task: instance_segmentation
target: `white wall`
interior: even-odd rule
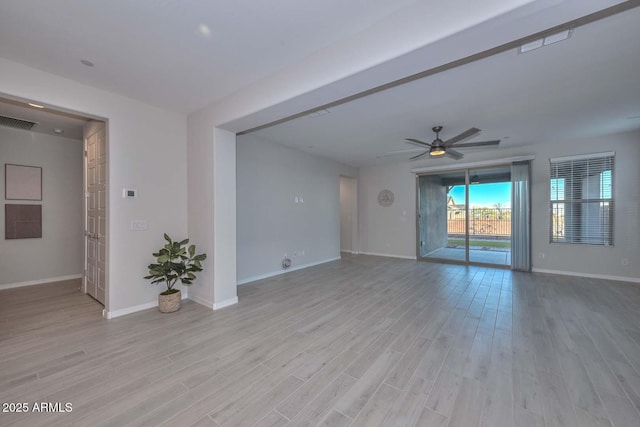
[[[214,272],[213,309],[223,308],[229,305],[237,303],[236,250],[237,246],[236,235],[236,134],[220,129],[214,129],[213,151],[214,169],[214,192],[213,196],[214,212],[214,249],[213,258]]]
[[[534,153],[535,159],[532,163],[532,262],[535,270],[621,278],[628,280],[640,280],[640,193],[637,186],[640,181],[640,169],[637,165],[640,158],[640,133],[634,132],[577,141],[531,145],[515,148],[468,152],[463,162],[482,161]],[[548,240],[549,226],[549,158],[598,152],[615,151],[615,214],[614,247],[579,245],[550,244]],[[415,257],[415,176],[410,169],[422,166],[437,166],[445,164],[456,164],[454,160],[443,159],[424,162],[406,162],[361,168],[359,174],[359,207],[361,252],[386,254],[405,257]],[[388,208],[380,207],[377,203],[377,192],[386,188],[392,190],[396,197],[395,204]],[[629,260],[628,265],[623,265],[623,258]]]
[[[640,132],[635,132],[577,141],[573,143],[551,144],[541,146],[532,165],[533,186],[532,191],[532,257],[533,269],[627,278],[640,280],[640,192],[637,187],[640,180],[640,169],[638,165],[640,158]],[[548,158],[590,153],[595,153],[614,150],[615,154],[614,189],[615,211],[614,222],[614,247],[608,247],[584,245],[550,244],[548,240],[549,220],[548,210],[550,193]],[[628,265],[622,265],[622,258],[628,259]],[[540,253],[544,253],[544,259],[540,259]]]
[[[416,214],[415,174],[410,173],[410,168],[415,167],[414,163],[405,162],[385,165],[372,166],[360,168],[359,173],[359,188],[358,195],[359,217],[359,234],[360,252],[365,253],[394,256],[406,258],[416,258],[415,236],[416,230],[415,222]],[[394,195],[394,201],[392,205],[387,207],[380,206],[377,201],[379,192],[386,189],[392,191]]]
[[[222,308],[237,302],[236,257],[236,163],[235,134],[218,128],[214,128],[207,113],[202,111],[188,116],[187,140],[188,172],[187,180],[188,202],[188,230],[191,237],[197,239],[199,250],[208,255],[198,281],[190,289],[189,298],[213,309]]]
[[[0,127],[0,189],[4,194],[4,164],[8,163],[42,167],[43,185],[42,201],[5,200],[3,193],[0,214],[1,237],[0,244],[0,289],[5,285],[17,285],[27,282],[44,282],[48,280],[81,274],[83,270],[83,205],[82,201],[83,169],[83,141],[3,127]],[[42,204],[42,238],[5,240],[4,229],[5,204]]]
[[[251,134],[237,138],[237,280],[241,283],[281,272],[281,262],[285,253],[292,259],[292,269],[338,258],[340,249],[340,175],[356,176],[356,170],[351,167],[297,150],[262,140]],[[295,203],[295,197],[302,197],[304,203]]]
[[[4,59],[0,59],[0,94],[28,99],[43,104],[84,113],[108,120],[108,224],[108,285],[107,310],[113,315],[123,314],[129,310],[156,303],[159,289],[142,278],[146,273],[146,266],[153,261],[151,254],[163,244],[162,233],[166,232],[176,239],[187,235],[186,116],[158,108],[118,95],[91,87]],[[147,231],[130,231],[130,221],[146,219],[148,224]],[[122,188],[136,188],[139,196],[134,199],[122,199]],[[198,236],[193,236],[194,243],[198,244]]]
[[[198,281],[189,288],[189,298],[194,300],[204,305],[212,306],[213,302],[214,274],[215,267],[212,261],[214,257],[214,207],[213,203],[214,187],[214,162],[213,158],[214,146],[213,126],[209,125],[208,120],[201,114],[193,114],[188,117],[187,138],[187,161],[189,166],[187,170],[188,216],[188,234],[196,239],[199,253],[206,253],[208,258],[203,265],[204,269],[199,275]]]

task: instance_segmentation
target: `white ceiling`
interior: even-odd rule
[[[188,113],[213,105],[220,125],[235,132],[317,106],[415,72],[504,43],[621,2],[617,0],[354,0],[305,1],[301,0],[121,0],[99,1],[73,0],[1,0],[0,5],[0,57],[171,110]],[[402,141],[408,136],[431,141],[431,127],[440,124],[446,127],[441,135],[444,140],[474,125],[484,131],[473,140],[504,138],[501,147],[544,141],[556,141],[640,129],[640,11],[635,9],[577,29],[571,39],[521,56],[511,51],[330,109],[332,113],[313,119],[303,118],[254,133],[260,137],[355,165],[401,160],[410,155],[386,156],[389,152],[413,149]],[[204,24],[211,30],[208,36],[199,31]],[[80,60],[91,60],[95,67],[85,67]]]
[[[317,1],[283,0],[258,1],[252,0],[113,0],[103,1],[69,0],[44,1],[38,0],[1,0],[0,5],[0,56],[90,85],[125,95],[173,110],[188,113],[215,102],[237,90],[304,58],[314,52],[344,38],[359,32],[415,0],[327,0]],[[92,69],[79,63],[84,58],[96,65]],[[210,28],[210,36],[203,35],[200,30],[202,24]]]
[[[514,49],[498,55],[331,108],[330,113],[314,118],[304,117],[252,133],[259,137],[357,166],[407,159],[416,154],[415,147],[404,142],[404,138],[415,138],[430,142],[435,138],[430,128],[436,125],[445,126],[440,138],[445,140],[473,126],[483,129],[482,133],[464,142],[501,139],[500,147],[469,148],[461,151],[494,150],[540,142],[558,142],[640,129],[640,7],[576,29],[570,39],[523,54]]]
[[[37,124],[30,130],[33,132],[62,137],[79,140],[83,140],[83,126],[90,119],[71,114],[47,109],[40,109],[26,105],[26,103],[4,98],[0,98],[0,115],[27,121],[35,122]],[[56,133],[53,129],[59,129],[63,131],[62,133]]]

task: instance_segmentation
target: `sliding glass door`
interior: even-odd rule
[[[423,175],[418,178],[419,187],[418,194],[418,218],[419,252],[420,257],[462,262],[465,262],[467,257],[465,232],[466,228],[466,171],[430,175]]]
[[[470,222],[469,231],[470,244],[469,261],[473,263],[492,264],[511,266],[511,167],[507,166],[498,168],[470,170],[469,201],[470,206],[469,213]]]
[[[488,168],[463,170],[418,176],[418,207],[417,242],[419,259],[486,265],[511,266],[511,166],[501,166]]]

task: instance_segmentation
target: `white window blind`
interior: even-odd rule
[[[559,243],[586,244],[613,246],[614,200],[614,153],[602,153],[571,158],[550,159],[550,243]]]

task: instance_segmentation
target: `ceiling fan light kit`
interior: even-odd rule
[[[473,127],[461,133],[454,137],[444,141],[439,138],[439,134],[443,128],[442,126],[435,126],[431,129],[436,135],[435,139],[430,144],[420,140],[412,138],[404,139],[410,143],[419,146],[426,150],[422,153],[409,159],[414,160],[421,158],[427,154],[431,157],[442,157],[445,155],[456,160],[461,159],[464,155],[460,152],[453,149],[455,143],[455,148],[475,147],[482,146],[498,145],[501,140],[468,142],[470,143],[458,144],[458,143],[479,133],[480,129]]]
[[[429,155],[435,157],[441,156],[445,154],[446,152],[445,148],[444,148],[440,146],[432,145],[430,149],[429,150]]]

